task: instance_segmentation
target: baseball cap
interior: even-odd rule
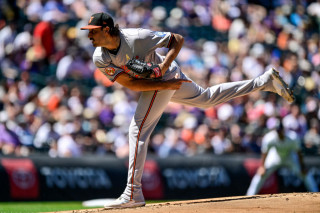
[[[82,30],[96,29],[99,28],[108,26],[110,27],[114,27],[114,23],[112,17],[109,15],[105,13],[95,13],[97,14],[93,14],[90,18],[88,25],[80,28]]]

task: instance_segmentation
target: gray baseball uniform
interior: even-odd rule
[[[161,90],[142,92],[140,96],[135,114],[131,122],[129,132],[129,168],[128,173],[127,186],[122,196],[127,199],[138,201],[144,201],[141,186],[141,180],[146,157],[149,138],[167,105],[169,101],[202,108],[212,107],[218,104],[229,101],[230,99],[245,95],[251,92],[264,89],[267,82],[259,77],[255,79],[221,84],[204,89],[195,83],[183,83],[179,90]],[[170,32],[156,32],[144,29],[120,29],[120,35],[121,42],[120,48],[116,55],[111,54],[107,49],[101,47],[97,47],[93,56],[93,60],[96,66],[112,81],[115,82],[118,76],[125,73],[122,68],[127,62],[127,61],[133,57],[157,64],[161,63],[165,58],[154,51],[158,48],[169,47],[173,36]],[[182,72],[176,62],[173,62],[163,77],[164,80],[175,78],[190,79]]]

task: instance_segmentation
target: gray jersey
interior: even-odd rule
[[[228,101],[234,98],[248,94],[255,91],[263,90],[271,79],[267,72],[266,76],[259,77],[255,79],[221,84],[204,89],[194,82],[188,83],[183,83],[179,90],[165,90],[145,91],[141,92],[135,114],[131,121],[129,129],[129,160],[127,184],[122,197],[128,200],[134,200],[137,202],[144,202],[144,198],[141,186],[141,180],[148,147],[149,138],[167,105],[170,101],[195,107],[206,108],[214,106]],[[173,38],[173,34],[166,32],[156,32],[144,29],[122,29],[120,32],[120,39],[121,43],[118,51],[116,55],[112,54],[106,49],[101,47],[97,47],[93,56],[93,61],[100,71],[104,73],[108,79],[114,82],[122,74],[126,74],[122,67],[132,58],[136,58],[157,64],[161,63],[164,59],[164,57],[155,52],[156,48],[169,47]],[[163,77],[164,80],[175,78],[188,79],[188,77],[182,73],[177,63],[173,61]]]
[[[120,29],[120,48],[116,55],[112,54],[105,48],[101,47],[97,47],[95,51],[93,56],[93,60],[95,64],[102,73],[108,77],[108,79],[114,82],[120,74],[124,73],[123,69],[122,67],[132,58],[136,58],[142,60],[146,62],[151,62],[155,64],[159,64],[164,61],[164,56],[162,56],[154,50],[158,49],[156,48],[169,47],[173,37],[170,32],[161,32],[153,31],[145,29],[137,28],[139,29]],[[175,66],[170,66],[163,77],[164,81],[175,77],[176,73],[181,71]]]

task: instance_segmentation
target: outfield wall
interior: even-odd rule
[[[46,201],[69,200],[85,200],[103,198],[116,198],[123,192],[126,182],[128,160],[124,159],[118,159],[112,156],[102,157],[58,158],[52,158],[41,156],[35,156],[28,158],[20,158],[0,157],[0,180],[1,184],[0,201],[32,201],[37,200]],[[259,165],[259,156],[234,155],[218,156],[208,155],[193,157],[172,157],[164,159],[149,156],[146,162],[142,183],[145,199],[192,199],[244,195],[249,185],[252,176]],[[300,192],[305,190],[303,183],[288,170],[284,168],[269,178],[260,193]],[[320,159],[316,157],[305,157],[306,166],[320,187]]]

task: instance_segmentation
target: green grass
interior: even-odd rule
[[[89,209],[88,207],[84,207],[82,206],[82,202],[0,202],[0,213],[27,213],[46,212],[50,212],[59,211],[70,210]]]
[[[82,206],[82,202],[78,201],[74,201],[72,202],[0,202],[0,213],[27,213],[48,212],[62,211],[73,210],[86,209],[95,208],[103,208],[101,207],[86,207]],[[168,201],[157,201],[153,200],[151,201],[147,201],[147,204],[153,203],[166,202]]]

